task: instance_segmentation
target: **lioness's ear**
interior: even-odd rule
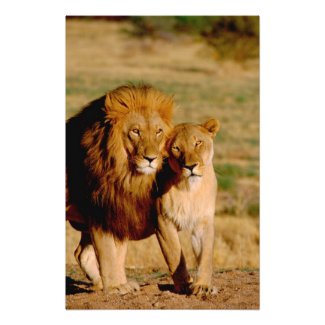
[[[210,119],[201,125],[208,130],[212,137],[214,137],[216,135],[220,128],[220,122],[216,119]]]
[[[105,104],[105,108],[106,116],[107,120],[114,122],[119,118],[120,118],[126,114],[127,114],[129,110],[128,106],[124,103],[122,98],[117,98],[113,92],[106,94]]]

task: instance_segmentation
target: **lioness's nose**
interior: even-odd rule
[[[158,157],[156,156],[144,156],[144,159],[148,160],[149,162],[150,163]]]
[[[184,165],[184,168],[189,169],[192,173],[192,170],[198,165],[196,162],[195,164],[189,165]]]

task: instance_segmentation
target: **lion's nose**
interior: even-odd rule
[[[144,156],[144,160],[145,159],[149,161],[149,164],[158,157],[156,156],[149,156],[151,157],[147,156]]]
[[[189,169],[192,173],[192,170],[198,165],[196,162],[195,164],[189,165],[184,165],[184,168]]]

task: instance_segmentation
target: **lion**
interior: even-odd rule
[[[157,221],[153,191],[156,187],[156,174],[161,169],[167,136],[172,127],[171,121],[173,108],[173,98],[148,85],[125,85],[117,88],[87,105],[80,113],[68,120],[66,127],[66,170],[67,220],[78,230],[82,231],[81,239],[75,253],[78,263],[96,288],[102,289],[107,293],[116,293],[125,294],[139,289],[138,283],[127,280],[125,272],[125,260],[128,241],[143,239],[155,233]]]
[[[168,163],[158,175],[158,182],[160,190],[157,200],[158,225],[156,234],[165,259],[173,278],[176,292],[185,292],[200,296],[205,296],[216,293],[217,289],[212,286],[214,235],[214,224],[215,204],[217,192],[217,183],[212,162],[214,153],[213,146],[213,139],[219,130],[220,124],[218,120],[210,119],[201,125],[195,124],[180,124],[174,128],[166,144],[168,155]],[[198,271],[194,283],[187,270],[178,235],[178,230],[189,229],[192,234],[192,245],[198,264]]]

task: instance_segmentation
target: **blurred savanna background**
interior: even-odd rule
[[[127,82],[137,83],[142,82],[149,83],[166,93],[175,95],[176,108],[174,114],[174,123],[189,122],[202,122],[211,117],[219,118],[221,125],[221,129],[214,142],[215,147],[214,166],[219,184],[215,220],[216,234],[214,256],[214,268],[219,269],[259,269],[259,52],[259,16],[174,16],[115,17],[66,17],[66,118],[73,116],[88,102],[101,96],[108,91]],[[156,238],[153,236],[145,240],[130,243],[126,263],[128,268],[167,268]],[[66,263],[71,264],[76,263],[73,253],[79,242],[80,234],[66,222]],[[183,232],[181,239],[187,261],[190,267],[195,267],[195,262],[191,247],[189,233]]]

